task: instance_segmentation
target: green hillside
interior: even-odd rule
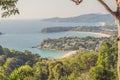
[[[78,54],[75,55],[67,58],[58,59],[50,60],[46,58],[43,58],[36,54],[34,54],[28,51],[20,52],[21,51],[10,50],[6,48],[2,48],[0,45],[0,80],[116,80],[117,78],[117,72],[116,68],[117,64],[117,43],[112,44],[112,43],[107,42],[103,42],[101,46],[99,51],[95,52],[86,52],[82,53],[79,51],[78,50]]]

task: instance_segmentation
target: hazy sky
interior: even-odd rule
[[[18,5],[17,5],[20,11],[20,15],[11,16],[11,17],[7,19],[41,19],[45,18],[58,17],[68,17],[77,16],[82,14],[97,13],[106,13],[106,12],[102,6],[100,5],[101,4],[96,1],[98,0],[84,0],[83,4],[82,2],[81,5],[77,6],[72,2],[69,0],[19,0]],[[112,9],[114,9],[114,7],[112,7],[114,3],[112,2],[115,0],[105,0],[108,1],[108,2]]]

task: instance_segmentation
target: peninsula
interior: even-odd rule
[[[43,28],[41,31],[41,33],[51,33],[64,32],[70,31],[75,32],[88,32],[97,33],[98,35],[98,32],[104,34],[114,36],[117,32],[117,28],[112,26],[107,26],[109,27],[105,26],[107,27],[97,26],[73,26],[75,27],[71,26],[73,27],[67,26],[69,27],[53,27]]]
[[[53,50],[64,51],[68,51],[77,50],[81,49],[85,51],[95,51],[99,49],[99,45],[100,46],[102,41],[110,41],[110,38],[104,37],[99,38],[91,37],[86,37],[82,38],[76,37],[62,37],[64,38],[54,39],[47,39],[43,40],[43,42],[40,42],[42,43],[33,48],[36,48],[46,50]]]

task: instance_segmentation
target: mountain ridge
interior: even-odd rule
[[[56,17],[46,19],[42,19],[41,21],[45,21],[54,22],[102,22],[113,23],[114,21],[113,17],[109,14],[84,14],[86,15],[82,15],[73,17],[62,18]]]

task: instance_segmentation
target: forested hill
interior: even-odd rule
[[[86,15],[82,15],[74,17],[62,18],[55,17],[55,18],[44,19],[41,21],[45,21],[56,22],[104,22],[113,23],[114,21],[113,17],[111,15],[107,14],[84,14]]]
[[[98,50],[100,45],[101,45],[101,40],[103,42],[104,41],[108,41],[112,43],[113,42],[110,38],[106,38],[105,36],[105,38],[101,38],[89,37],[85,37],[81,38],[77,37],[62,37],[64,38],[54,39],[49,39],[49,38],[42,41],[40,45],[36,46],[35,48],[47,50],[53,50],[57,51],[55,50],[62,51],[66,51],[77,50],[81,49],[85,51],[94,51]]]
[[[26,50],[23,52],[12,50],[6,49],[8,48],[2,48],[0,45],[0,80],[117,80],[117,50],[117,43],[115,43],[103,42],[101,46],[99,51],[95,52],[87,52],[81,53],[81,51],[78,51],[77,54],[70,57],[61,59],[53,60],[49,60],[45,58],[40,57],[38,54],[34,54]]]

